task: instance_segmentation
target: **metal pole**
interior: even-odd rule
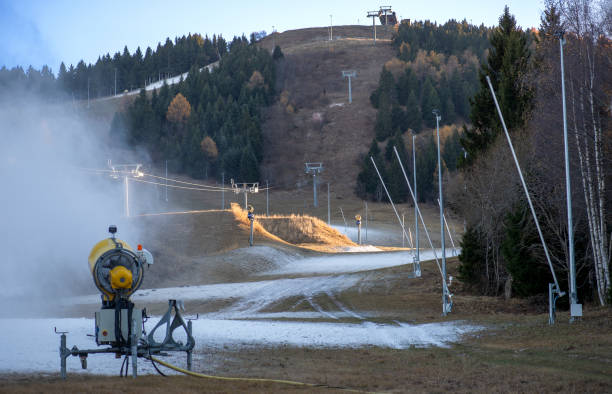
[[[188,350],[187,353],[187,370],[191,371],[192,369],[192,350]],[[190,320],[188,320],[188,324],[187,325],[189,336],[192,336],[192,321]]]
[[[330,184],[328,181],[327,186],[327,196],[328,214],[328,225],[331,225],[330,217],[331,219],[330,210]]]
[[[165,199],[167,203],[168,201],[168,160],[165,160],[165,181]]]
[[[266,216],[269,216],[269,183],[267,179],[266,182]]]
[[[225,189],[224,186],[224,172],[222,172],[222,210],[226,209],[224,207],[224,193]]]
[[[251,215],[250,220],[250,235],[249,242],[250,246],[253,246],[253,241],[254,223],[254,219]]]
[[[129,187],[128,178],[126,175],[124,178],[125,199],[125,213],[126,217],[130,217],[129,204]]]
[[[87,83],[87,108],[91,107],[90,106],[90,79],[88,76]]]
[[[357,221],[358,235],[358,244],[360,245],[362,244],[361,237],[361,220],[359,220]]]
[[[376,18],[372,17],[373,23],[373,43],[375,46],[376,42],[376,34],[375,23],[375,19]]]
[[[345,217],[343,213],[342,207],[340,207],[341,214],[345,225],[345,234],[347,234],[347,225]]]
[[[489,76],[485,76],[487,81],[495,104],[509,145],[514,159],[525,194],[537,229],[549,266],[552,275],[555,283],[556,289],[560,296],[565,295],[561,291],[558,282],[551,260],[540,226],[526,183],[522,174],[521,168],[517,158],[500,108]]]
[[[351,77],[349,74],[348,79],[349,95],[349,103],[352,103],[352,99],[351,82]]]
[[[61,333],[60,348],[61,369],[61,377],[62,379],[66,379],[66,358],[64,353],[66,348],[66,337],[65,333]]]
[[[416,251],[416,258],[418,262],[420,259],[419,243],[418,222],[418,209],[416,201],[417,197],[416,169],[416,159],[415,138],[415,134],[412,137],[413,142],[412,146],[413,160],[413,169],[414,195],[415,199],[414,203],[415,209],[415,229]]]
[[[117,91],[117,70],[115,67],[114,80],[114,94],[116,97]]]
[[[439,121],[441,118],[437,110],[433,110],[436,117],[437,143],[438,147],[437,151],[438,161],[438,181],[439,185],[440,219],[440,224],[441,228],[440,231],[441,237],[442,259],[442,275],[445,279],[443,285],[443,316],[447,316],[447,307],[446,268],[445,238],[444,226],[443,205],[442,182],[441,157],[440,150],[440,144]]]
[[[368,240],[368,208],[367,201],[365,201],[365,220],[366,224],[365,229],[365,238],[367,242]]]
[[[330,41],[333,41],[333,29],[332,16],[330,13]]]
[[[132,318],[132,330],[131,341],[132,363],[132,377],[135,378],[137,377],[137,361],[138,357],[137,348],[136,325],[136,318]]]
[[[402,220],[401,220],[398,212],[387,189],[382,177],[379,172],[374,160],[372,156],[370,156],[370,158],[378,175],[382,185],[390,202],[402,229],[402,233],[408,238]]]
[[[244,193],[245,201],[245,210],[248,209],[248,193],[246,189],[246,185],[245,183],[245,188],[243,192]]]
[[[317,192],[317,186],[316,171],[313,171],[313,185],[314,197],[314,201],[313,205],[315,208],[318,207]]]
[[[575,317],[583,315],[577,311],[574,305],[578,303],[577,296],[575,262],[573,225],[571,191],[571,184],[569,162],[569,155],[568,140],[566,106],[564,74],[564,56],[563,47],[565,40],[562,32],[559,33],[560,47],[561,76],[562,88],[563,119],[564,137],[565,163],[566,190],[567,204],[568,232],[569,254],[570,286],[570,302],[571,306],[570,311],[570,323]]]
[[[406,247],[405,246],[405,236],[403,230],[402,232],[402,248]],[[405,216],[405,215],[406,214],[402,213],[402,229],[403,229],[405,225],[405,220],[404,222]]]
[[[417,210],[420,220],[421,224],[424,228],[426,237],[434,256],[434,260],[435,260],[441,274],[442,272],[439,262],[437,254],[434,247],[422,214],[420,210],[411,185],[409,182],[405,169],[402,163],[398,152],[397,151],[396,147],[394,147],[394,150],[404,177],[406,181],[409,191],[413,200],[417,206]],[[444,283],[446,279],[442,277]]]

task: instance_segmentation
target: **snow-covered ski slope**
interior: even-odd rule
[[[151,91],[155,89],[160,89],[165,83],[168,85],[174,85],[187,78],[189,72],[186,72],[179,75],[154,82],[145,86],[145,91]],[[125,96],[129,96],[139,94],[142,89],[137,89],[130,91],[126,92],[115,95],[104,97],[97,100],[106,100],[119,98]],[[219,61],[216,61],[199,69],[200,72],[206,68],[210,72],[219,65]]]
[[[454,321],[438,323],[414,324],[398,319],[388,319],[382,324],[377,310],[355,310],[340,301],[342,292],[354,288],[367,293],[373,270],[412,263],[412,252],[349,253],[329,256],[303,257],[283,252],[267,246],[243,249],[248,261],[248,253],[272,255],[276,266],[254,276],[265,280],[140,290],[132,298],[137,305],[162,305],[169,299],[180,299],[187,302],[210,303],[221,301],[219,309],[199,315],[199,319],[193,321],[193,334],[196,340],[194,363],[204,362],[209,352],[248,347],[269,347],[288,346],[318,348],[351,348],[372,346],[397,349],[428,346],[446,346],[461,339],[462,335],[483,329],[467,323]],[[53,330],[68,331],[68,347],[75,345],[82,349],[97,348],[93,339],[94,323],[92,318],[58,318],[0,319],[0,347],[6,357],[0,358],[0,373],[58,372],[59,366],[59,337]],[[81,370],[78,357],[67,358],[69,373],[82,372],[100,374],[116,374],[122,362],[112,355],[92,355],[89,359],[89,370]],[[86,296],[71,297],[61,301],[64,307],[95,311],[99,306],[99,293]],[[156,373],[148,363],[139,363],[139,374]],[[181,365],[185,364],[184,354],[171,355],[169,361]],[[154,315],[144,326],[150,331],[160,318]],[[423,251],[423,258],[429,254]]]

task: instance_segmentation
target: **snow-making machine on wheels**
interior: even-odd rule
[[[192,353],[195,343],[192,333],[191,320],[186,323],[180,311],[184,309],[181,301],[169,300],[168,310],[147,336],[144,323],[147,319],[146,309],[136,308],[130,298],[139,288],[142,283],[145,266],[153,265],[153,255],[139,244],[136,250],[125,242],[115,237],[117,230],[116,226],[109,226],[111,237],[98,242],[92,249],[88,259],[90,270],[96,286],[101,293],[102,303],[101,309],[95,313],[95,340],[97,345],[108,347],[93,349],[80,349],[74,346],[69,350],[66,345],[66,332],[55,331],[61,335],[60,354],[62,378],[66,378],[66,359],[70,356],[79,356],[83,370],[87,368],[87,355],[98,353],[114,353],[117,359],[126,356],[120,370],[123,375],[123,365],[127,376],[129,359],[132,358],[132,375],[137,376],[137,358],[142,357],[152,360],[152,356],[163,352],[182,351],[187,352],[187,369],[191,370]],[[186,336],[186,344],[175,340],[173,334],[176,329],[184,329]],[[154,339],[154,333],[164,325],[166,332],[161,343]]]

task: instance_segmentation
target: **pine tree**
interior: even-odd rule
[[[468,161],[473,161],[479,154],[487,149],[501,131],[501,124],[486,79],[486,75],[490,77],[500,105],[506,124],[511,131],[521,128],[525,123],[527,116],[533,105],[533,89],[526,81],[525,76],[528,70],[530,58],[530,53],[527,44],[527,35],[517,25],[514,17],[506,6],[502,15],[499,20],[499,24],[491,36],[491,47],[486,64],[483,64],[479,72],[480,84],[480,89],[470,102],[471,108],[470,118],[474,126],[467,130],[462,139],[462,144],[468,153]]]
[[[550,280],[550,275],[547,267],[539,262],[533,255],[531,251],[531,246],[539,243],[538,239],[526,205],[523,203],[507,214],[504,221],[505,229],[505,234],[504,239],[501,245],[501,253],[505,261],[507,271],[512,275],[512,290],[519,296],[528,296],[546,292],[546,285]]]
[[[441,110],[440,100],[432,82],[428,76],[423,84],[422,103],[422,118],[426,125],[432,128],[436,126],[435,116],[431,113],[435,109]]]

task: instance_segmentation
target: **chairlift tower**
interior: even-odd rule
[[[129,177],[138,178],[143,177],[145,173],[141,172],[142,164],[112,164],[111,158],[108,161],[108,166],[111,171],[110,177],[114,179],[118,179],[122,175],[124,179],[124,189],[125,215],[126,217],[130,217],[129,200]]]
[[[368,18],[372,18],[373,22],[373,38],[374,46],[376,43],[376,26],[375,22],[379,15],[379,11],[368,11],[367,16]]]
[[[355,78],[356,76],[356,71],[352,70],[343,70],[342,73],[343,78],[349,77],[348,78],[348,86],[349,100],[349,104],[352,103],[352,97],[351,82],[351,78]]]
[[[235,183],[233,179],[230,179],[231,187],[235,194],[243,193],[244,195],[245,206],[245,210],[248,210],[248,193],[259,193],[259,182],[251,183]]]
[[[305,173],[313,175],[313,197],[314,201],[313,205],[315,208],[318,207],[317,190],[317,174],[320,174],[323,170],[323,166],[321,162],[314,162],[312,163],[305,163]]]

